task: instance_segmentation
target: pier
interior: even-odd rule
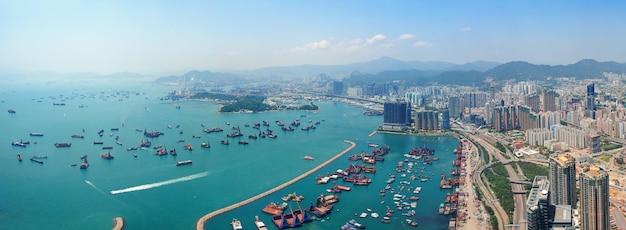
[[[197,221],[196,226],[196,230],[205,230],[204,226],[206,222],[213,217],[243,206],[253,202],[264,197],[280,190],[310,175],[316,171],[327,165],[331,163],[345,154],[356,147],[356,143],[348,140],[343,141],[352,145],[350,146],[338,154],[326,161],[308,171],[303,174],[292,179],[276,187],[247,199],[242,201],[220,209],[214,211],[203,216]]]
[[[112,229],[115,230],[122,230],[124,226],[124,221],[122,217],[115,217],[114,220],[114,225]]]
[[[374,131],[367,136],[370,137],[371,137],[375,135],[378,131]]]

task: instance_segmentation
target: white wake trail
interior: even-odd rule
[[[109,193],[114,195],[124,193],[145,190],[163,186],[181,182],[192,180],[207,176],[209,172],[203,172],[201,173],[195,174],[187,176],[160,182],[153,183],[136,186],[123,189],[110,191]]]

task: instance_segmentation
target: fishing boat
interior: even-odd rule
[[[228,140],[221,140],[221,144],[225,145],[229,145],[229,144]]]
[[[75,135],[70,136],[73,138],[84,138],[84,136],[83,135],[79,135],[75,134]]]
[[[11,109],[10,110],[9,108],[8,113],[13,114],[17,113],[16,112],[15,110]]]
[[[33,136],[44,136],[44,134],[42,133],[36,132],[32,132],[28,135]]]
[[[205,142],[201,143],[201,148],[210,148],[211,147],[209,142]]]
[[[175,147],[173,150],[172,148],[169,152],[169,154],[173,156],[177,156],[177,153]]]
[[[17,156],[18,161],[22,162],[20,161],[22,161],[22,157],[20,153],[18,153]]]
[[[232,219],[231,223],[233,230],[243,230],[243,228],[241,223],[242,222],[237,219],[233,218],[233,221]]]

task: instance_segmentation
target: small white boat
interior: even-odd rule
[[[364,218],[368,216],[368,214],[364,212],[359,215],[360,218]]]

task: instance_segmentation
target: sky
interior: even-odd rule
[[[536,64],[569,64],[589,58],[601,61],[626,62],[626,1],[486,1],[349,0],[287,1],[243,0],[175,1],[98,1],[27,1],[0,0],[0,70],[110,73],[131,72],[155,75],[193,70],[245,70],[263,67],[311,64],[316,65],[338,65],[368,61],[386,56],[405,61],[445,61],[460,64],[480,60],[501,62],[524,61]]]

